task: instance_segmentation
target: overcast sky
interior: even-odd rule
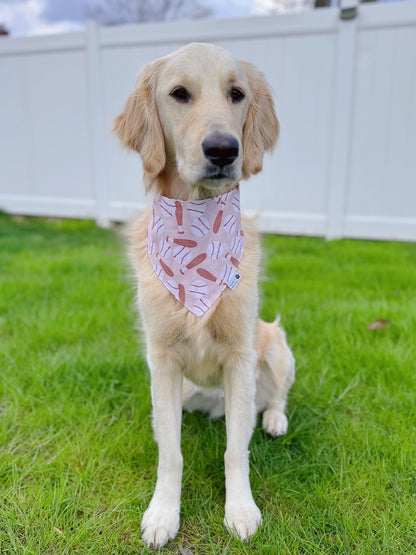
[[[17,36],[66,32],[82,29],[85,21],[87,4],[92,0],[0,0],[0,23],[6,26],[12,36]],[[248,15],[266,13],[267,9],[271,4],[272,0],[226,0],[199,0],[200,4],[211,8],[214,16],[219,17],[247,16]],[[93,0],[95,5],[98,0]]]

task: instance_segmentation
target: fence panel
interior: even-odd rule
[[[16,212],[84,217],[95,217],[95,194],[92,184],[92,175],[86,81],[87,71],[85,56],[84,37],[69,35],[64,37],[51,37],[0,41],[0,101],[2,108],[2,124],[0,128],[0,165],[1,171],[0,194],[0,207]]]
[[[388,238],[416,239],[416,22],[415,11],[412,5],[403,5],[400,13],[391,5],[381,5],[377,11],[366,10],[357,37],[354,103],[352,116],[351,153],[344,233],[349,236]]]
[[[0,41],[0,104],[3,110],[0,130],[0,209],[17,213],[94,218],[102,224],[131,217],[149,203],[141,185],[141,169],[138,155],[123,151],[111,131],[112,121],[122,108],[140,70],[147,63],[191,41],[212,42],[225,47],[238,57],[251,61],[263,70],[273,89],[281,127],[281,138],[275,155],[266,157],[263,172],[242,185],[243,208],[260,214],[261,230],[280,233],[416,240],[416,18],[416,2],[401,2],[381,5],[359,5],[357,19],[342,22],[337,9],[324,9],[292,15],[232,20],[181,22],[105,28],[91,22],[84,33],[57,36],[16,39],[5,38]]]

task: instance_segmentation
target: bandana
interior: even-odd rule
[[[234,290],[242,277],[236,271],[242,257],[244,242],[244,234],[241,224],[239,185],[235,189],[225,194],[204,200],[190,201],[176,200],[161,196],[154,200],[152,216],[149,221],[147,239],[149,258],[156,274],[163,284],[175,297],[183,305],[196,316],[202,316],[219,297],[227,286]]]

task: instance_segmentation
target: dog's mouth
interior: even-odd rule
[[[230,183],[234,183],[239,180],[238,173],[234,165],[229,165],[223,168],[219,168],[212,165],[208,165],[204,170],[199,180],[198,181],[198,185],[202,185],[208,188],[216,188],[221,187]]]

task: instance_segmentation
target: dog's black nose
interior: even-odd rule
[[[205,157],[213,164],[221,168],[222,168],[234,162],[238,156],[239,152],[239,143],[235,137],[227,135],[213,134],[205,139],[202,143],[202,149]]]

